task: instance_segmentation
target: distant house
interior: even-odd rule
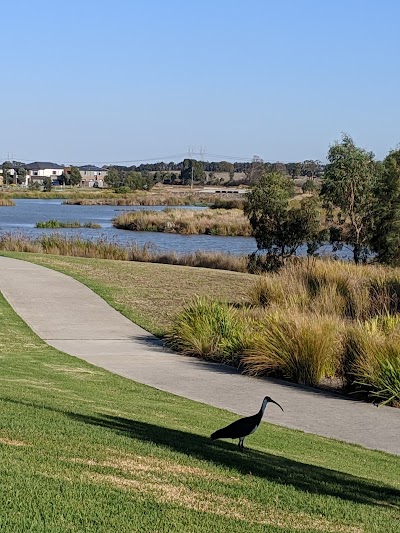
[[[107,169],[101,168],[94,165],[86,165],[78,167],[82,178],[81,187],[102,187],[105,185],[104,180],[107,174]]]
[[[34,162],[29,164],[25,165],[27,172],[27,183],[30,184],[35,182],[42,183],[46,177],[50,177],[54,183],[58,177],[62,175],[64,171],[64,167],[55,163],[49,162]]]

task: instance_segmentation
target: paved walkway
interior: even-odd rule
[[[0,290],[14,309],[38,335],[53,347],[138,382],[194,400],[229,410],[242,415],[253,414],[259,409],[262,398],[267,394],[284,406],[285,412],[270,405],[264,418],[272,423],[358,444],[368,448],[381,450],[400,455],[400,409],[385,407],[377,408],[370,404],[359,402],[323,391],[318,391],[271,379],[254,378],[242,375],[234,369],[174,354],[163,348],[159,340],[121,315],[88,288],[71,278],[55,271],[23,261],[0,257]]]

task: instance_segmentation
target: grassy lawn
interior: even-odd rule
[[[241,303],[248,301],[248,291],[256,279],[253,275],[227,271],[170,265],[85,258],[27,253],[9,253],[1,252],[2,255],[23,259],[57,270],[73,277],[85,284],[97,293],[111,305],[131,320],[147,330],[157,335],[162,335],[184,303],[188,301],[195,295],[208,296],[230,302]]]
[[[50,348],[35,336],[0,296],[0,447],[1,453],[0,530],[14,532],[230,532],[301,531],[352,532],[371,531],[388,533],[398,531],[400,503],[400,461],[397,457],[263,423],[247,444],[250,448],[242,455],[231,442],[210,443],[209,438],[211,431],[235,419],[235,415],[165,393],[114,375]],[[76,264],[82,269],[84,261],[75,260]]]

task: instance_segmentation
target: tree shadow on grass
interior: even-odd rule
[[[211,442],[209,438],[183,431],[159,426],[141,421],[103,414],[96,416],[88,416],[80,414],[65,413],[77,421],[110,429],[117,433],[143,441],[161,445],[175,451],[222,466],[237,470],[241,474],[249,474],[267,479],[275,483],[290,485],[299,490],[314,494],[326,495],[358,503],[396,508],[400,508],[400,491],[392,487],[381,485],[363,478],[317,466],[307,464],[283,457],[246,448],[244,453],[239,452],[237,445],[226,441]]]
[[[33,402],[0,397],[2,401],[55,412],[79,422],[111,430],[118,434],[162,446],[198,459],[207,461],[216,465],[230,468],[244,475],[250,474],[277,483],[290,486],[307,493],[330,496],[355,503],[400,509],[400,490],[393,487],[345,473],[301,462],[248,448],[243,453],[239,452],[237,445],[226,441],[211,442],[209,438],[197,434],[156,425],[145,422],[101,413],[89,415],[72,412]]]

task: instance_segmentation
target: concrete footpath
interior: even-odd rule
[[[245,376],[231,368],[182,356],[169,352],[156,337],[129,321],[88,288],[71,278],[55,271],[23,261],[0,257],[0,291],[18,314],[46,343],[58,349],[122,376],[174,394],[244,415],[252,414],[258,411],[263,397],[269,395],[283,406],[284,412],[273,406],[268,407],[264,419],[272,423],[400,455],[400,410],[388,407],[377,407],[327,392],[294,385],[278,380]]]

